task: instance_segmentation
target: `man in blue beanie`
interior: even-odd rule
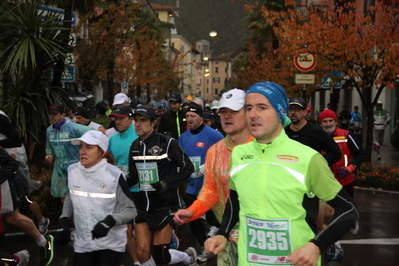
[[[265,81],[251,86],[247,92],[246,101],[246,120],[250,133],[256,138],[251,142],[235,147],[231,156],[230,181],[229,186],[231,190],[218,235],[206,241],[205,246],[207,251],[217,254],[225,247],[229,233],[235,223],[239,220],[240,224],[238,247],[238,253],[239,265],[261,264],[268,265],[280,264],[305,265],[321,265],[320,253],[345,234],[357,220],[358,213],[351,199],[336,180],[331,172],[325,159],[316,151],[296,141],[289,139],[284,130],[284,125],[289,124],[288,111],[288,99],[284,89],[276,83]],[[335,208],[335,215],[332,222],[322,232],[315,236],[305,219],[306,211],[301,204],[305,194],[317,196]]]

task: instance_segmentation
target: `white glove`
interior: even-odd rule
[[[199,166],[199,171],[201,175],[204,175],[205,171],[205,164]]]

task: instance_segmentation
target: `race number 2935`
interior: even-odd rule
[[[290,221],[286,219],[262,219],[246,216],[246,227],[247,247],[248,261],[250,264],[271,265],[290,265],[290,263],[286,261],[286,259],[292,251],[290,223]]]

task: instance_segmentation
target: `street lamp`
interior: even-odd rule
[[[215,31],[211,31],[209,34],[210,37],[216,37],[217,36],[217,32]]]

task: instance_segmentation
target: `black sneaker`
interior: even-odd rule
[[[54,239],[52,235],[47,235],[43,237],[45,237],[47,241],[47,243],[44,247],[40,247],[40,265],[43,266],[48,266],[52,262],[54,254],[53,247],[54,249]]]

